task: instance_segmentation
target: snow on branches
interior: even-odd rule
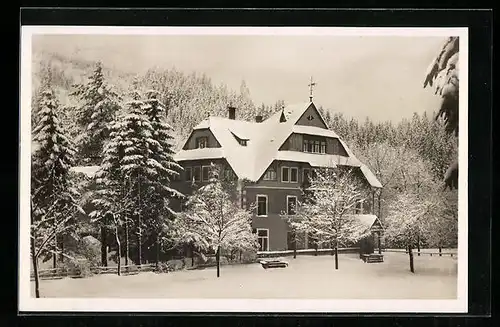
[[[57,115],[58,103],[51,88],[47,86],[42,92],[40,102],[39,120],[33,131],[33,144],[31,184],[31,252],[35,271],[36,293],[39,297],[38,282],[38,258],[43,253],[52,253],[54,258],[54,269],[56,265],[56,256],[58,249],[58,237],[74,227],[73,220],[77,212],[82,212],[77,200],[78,194],[69,177],[69,171],[74,162],[75,149],[73,145],[60,125]]]
[[[440,52],[430,65],[428,69],[424,83],[424,88],[428,85],[432,86],[435,80],[435,93],[440,95],[442,98],[441,104],[438,112],[435,118],[444,117],[445,131],[458,137],[459,123],[459,37],[449,37],[443,46]],[[444,177],[445,177],[446,186],[450,188],[458,188],[458,160],[455,160],[450,166]]]
[[[251,222],[252,215],[251,211],[241,208],[232,197],[230,191],[226,187],[219,173],[220,169],[212,164],[210,173],[211,177],[209,182],[195,191],[188,199],[186,204],[187,210],[178,214],[175,223],[175,238],[186,243],[193,242],[200,248],[212,250],[216,252],[218,270],[217,274],[219,278],[220,263],[219,258],[222,249],[228,249],[236,247],[256,248],[258,246],[257,242],[256,235],[252,233]]]
[[[109,125],[115,118],[117,114],[121,109],[121,99],[115,91],[105,82],[101,64],[97,63],[96,67],[93,73],[89,78],[87,83],[75,85],[75,90],[70,94],[79,100],[80,104],[77,108],[78,110],[76,122],[79,126],[82,134],[78,139],[82,158],[90,159],[93,163],[97,163],[98,158],[101,158],[103,146],[109,135]]]
[[[307,232],[319,239],[330,244],[336,249],[341,245],[356,241],[365,236],[369,232],[366,227],[352,214],[357,204],[366,198],[367,194],[365,188],[351,170],[345,170],[329,168],[316,169],[315,175],[310,179],[310,185],[307,190],[308,195],[302,202],[298,203],[296,213],[297,220],[291,223],[295,232]],[[338,269],[338,259],[336,250],[336,269]]]

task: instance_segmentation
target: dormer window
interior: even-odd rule
[[[243,137],[236,135],[236,133],[232,131],[231,132],[231,133],[239,144],[242,146],[247,146],[248,139],[247,137]]]
[[[206,137],[199,137],[197,138],[196,139],[196,147],[202,149],[202,148],[206,148],[208,145],[208,138]]]

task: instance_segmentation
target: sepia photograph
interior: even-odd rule
[[[123,27],[31,26],[22,28],[21,89],[21,146],[19,278],[20,311],[168,311],[375,312],[467,312],[467,28],[391,28]]]

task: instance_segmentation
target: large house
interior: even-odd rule
[[[252,202],[256,207],[253,218],[253,229],[258,235],[261,251],[271,251],[291,249],[292,240],[287,220],[283,218],[283,211],[293,215],[293,208],[302,195],[302,185],[314,168],[323,167],[349,166],[356,170],[368,189],[372,191],[382,186],[371,171],[357,159],[348,147],[335,132],[329,129],[314,103],[310,102],[286,106],[265,120],[260,116],[255,117],[255,122],[235,120],[236,107],[228,107],[228,117],[210,117],[195,126],[183,147],[174,157],[184,168],[184,174],[176,183],[178,189],[188,194],[193,181],[198,185],[208,182],[210,163],[221,165],[224,169],[225,177],[237,180],[239,196],[243,208]],[[358,205],[356,214],[374,217],[372,201],[367,201]],[[306,234],[301,248],[310,248]]]

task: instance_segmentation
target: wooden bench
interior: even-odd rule
[[[288,263],[284,261],[278,260],[261,260],[260,262],[262,266],[264,269],[273,268],[286,268],[288,265]]]
[[[362,256],[361,254],[361,259],[366,263],[383,262],[383,255],[379,254],[363,254]]]

